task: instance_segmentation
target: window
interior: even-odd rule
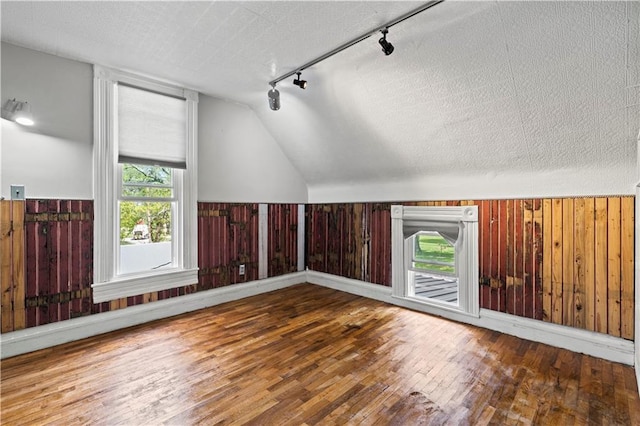
[[[457,232],[448,233],[443,231],[442,233],[434,230],[425,230],[408,237],[412,250],[411,266],[407,272],[408,280],[408,294],[416,297],[450,304],[458,307],[459,295],[459,285],[456,266],[457,238]],[[430,229],[426,225],[424,229]]]
[[[93,286],[94,303],[197,283],[196,177],[197,173],[196,137],[197,119],[197,93],[123,72],[94,66],[94,191],[95,195],[94,282]]]
[[[176,260],[173,254],[177,252],[171,237],[179,230],[174,229],[176,224],[175,219],[179,196],[173,184],[173,175],[180,171],[168,167],[152,166],[126,163],[119,166],[120,186],[118,201],[119,239],[118,275],[176,267]]]
[[[412,269],[421,272],[451,276],[456,276],[455,259],[455,240],[452,241],[436,231],[422,231],[413,236],[413,248]]]
[[[477,206],[453,207],[416,207],[392,206],[392,290],[394,296],[408,299],[447,310],[452,310],[477,316],[479,312],[478,279]]]

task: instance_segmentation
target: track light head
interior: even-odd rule
[[[300,80],[301,72],[297,72],[297,79],[295,79],[293,80],[293,84],[301,88],[302,89],[306,89],[307,85],[307,81],[305,80]]]
[[[280,109],[280,96],[279,91],[275,88],[275,84],[273,84],[271,89],[268,92],[268,98],[270,109],[276,111]]]
[[[388,28],[385,28],[380,31],[383,35],[383,37],[379,39],[379,44],[382,46],[382,50],[387,56],[394,52],[394,47],[391,43],[386,40],[386,36],[388,32]]]

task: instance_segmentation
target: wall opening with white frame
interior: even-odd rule
[[[411,300],[428,306],[478,317],[479,313],[478,267],[478,206],[446,207],[420,207],[393,205],[391,209],[392,235],[392,291],[394,297]],[[435,250],[430,245],[439,246]],[[441,250],[440,256],[436,250]]]

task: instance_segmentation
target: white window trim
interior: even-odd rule
[[[430,207],[393,205],[391,209],[392,243],[392,294],[394,298],[409,299],[415,302],[457,312],[479,318],[478,237],[478,206],[442,207]],[[456,266],[459,282],[459,302],[457,307],[435,301],[412,297],[408,271],[411,265],[413,245],[405,241],[403,231],[403,220],[412,221],[462,223],[459,239],[461,243],[460,249],[456,253]]]
[[[114,69],[94,65],[94,260],[93,302],[98,303],[126,297],[198,283],[197,250],[197,116],[198,96],[197,92]],[[116,82],[121,82],[156,92],[185,98],[187,107],[187,142],[186,155],[187,169],[182,172],[181,182],[177,182],[182,194],[182,210],[178,215],[182,220],[181,244],[178,244],[178,268],[131,276],[117,276],[116,265],[117,249],[115,235],[117,220],[117,191],[119,187],[117,167],[117,150],[115,134],[116,106],[115,101]]]

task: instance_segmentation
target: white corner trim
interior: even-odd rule
[[[306,272],[299,272],[281,276],[224,287],[130,307],[114,311],[97,314],[7,333],[0,334],[0,358],[2,359],[30,352],[124,328],[236,300],[288,287],[297,284],[305,282]]]
[[[392,288],[314,271],[308,271],[307,282],[362,296],[418,311],[512,335],[521,338],[554,346],[616,362],[634,366],[634,342],[603,334],[516,316],[484,309],[481,308],[479,317],[422,303],[414,299],[392,296]]]

